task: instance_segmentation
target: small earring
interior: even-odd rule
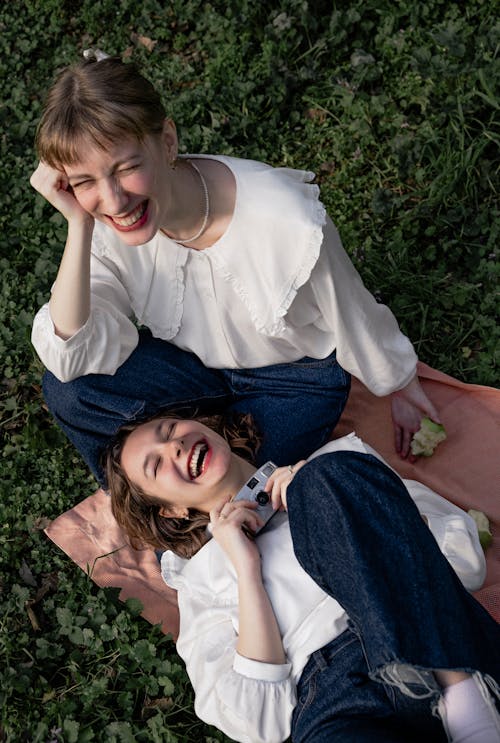
[[[172,170],[176,170],[178,163],[178,158],[176,157],[172,159],[169,164]]]

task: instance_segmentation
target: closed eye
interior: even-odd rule
[[[161,442],[165,442],[169,441],[172,437],[175,430],[176,424],[175,420],[167,425],[165,425],[165,421],[161,426],[159,432],[159,438]]]
[[[157,476],[157,472],[161,464],[161,457],[158,457],[155,462],[153,473],[154,475],[155,480]]]
[[[162,443],[168,442],[174,433],[177,422],[166,419],[164,419],[159,421],[156,427],[156,440]],[[154,463],[152,471],[154,479],[156,480],[158,471],[162,463],[162,457],[158,456],[154,461]]]
[[[86,180],[71,184],[72,189],[84,188],[88,187],[93,184],[93,180],[87,179],[89,180]]]
[[[135,164],[133,165],[127,166],[123,168],[119,169],[118,174],[121,175],[126,175],[131,172],[139,168],[139,164]]]

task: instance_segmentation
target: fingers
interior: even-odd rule
[[[272,506],[275,511],[281,508],[286,508],[286,491],[288,484],[292,481],[294,473],[292,465],[289,466],[277,468],[273,473],[266,484],[265,491],[270,494]]]
[[[65,173],[49,166],[45,162],[40,162],[31,176],[30,181],[32,187],[47,198],[47,194],[54,190],[66,189],[68,184],[67,178]]]
[[[410,451],[410,447],[411,441],[413,434],[410,430],[406,429],[402,430],[400,454],[402,458],[407,458]]]
[[[30,185],[39,193],[69,221],[73,219],[90,219],[90,215],[80,205],[70,186],[65,172],[51,167],[44,162],[40,162],[30,178]]]
[[[394,439],[395,451],[399,454],[401,454],[402,444],[402,431],[401,427],[395,424],[394,427]]]
[[[410,428],[405,428],[394,423],[394,444],[396,453],[399,454],[402,459],[407,459],[411,463],[416,462],[418,458],[411,453],[411,443],[413,435],[415,431]],[[414,430],[418,430],[418,426],[417,428]]]
[[[395,449],[402,459],[407,459],[412,463],[417,460],[411,453],[410,445],[414,433],[419,429],[423,411],[410,402],[401,395],[393,394],[391,400],[391,409],[394,428],[394,439]]]
[[[270,477],[265,488],[266,492],[270,493],[273,509],[277,510],[281,508],[286,510],[287,506],[287,502],[286,498],[287,488],[292,481],[297,472],[306,464],[306,460],[301,460],[294,465],[289,465],[277,468]]]
[[[264,524],[261,517],[256,513],[257,503],[249,501],[229,501],[211,510],[209,516],[215,534],[215,529],[236,527],[239,529],[245,527],[251,531],[255,531]]]

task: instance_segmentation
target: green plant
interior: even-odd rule
[[[111,0],[72,2],[68,0],[29,0],[0,6],[0,75],[4,83],[0,108],[0,154],[4,176],[0,184],[0,360],[1,479],[0,491],[0,740],[13,741],[223,741],[225,736],[195,720],[189,683],[170,640],[139,617],[137,604],[120,605],[115,591],[99,589],[44,536],[43,525],[92,491],[96,485],[45,409],[40,388],[42,369],[29,342],[32,316],[48,296],[65,241],[65,222],[29,188],[29,177],[36,163],[32,142],[45,91],[56,70],[77,59],[83,48],[97,46],[135,60],[162,91],[168,111],[178,124],[183,150],[232,154],[315,171],[328,209],[340,230],[345,245],[371,290],[392,308],[423,360],[470,383],[496,384],[498,377],[498,149],[499,25],[491,5],[482,0],[409,2],[273,0],[269,3],[186,0]]]

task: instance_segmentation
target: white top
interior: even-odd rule
[[[262,663],[239,655],[236,651],[238,628],[238,595],[236,574],[230,562],[215,540],[211,540],[189,561],[166,551],[162,558],[162,574],[165,581],[179,592],[180,628],[177,649],[184,661],[195,692],[195,711],[202,720],[217,727],[233,739],[246,743],[276,743],[286,740],[290,733],[291,716],[296,703],[296,685],[311,653],[325,645],[347,628],[347,615],[337,601],[325,594],[300,566],[294,555],[287,514],[277,512],[265,531],[257,537],[262,563],[263,582],[272,604],[281,633],[287,661],[284,665]],[[466,513],[416,481],[403,480],[421,513],[427,516],[430,528],[444,554],[468,590],[477,590],[485,579],[486,566],[475,523]],[[350,450],[379,455],[353,434],[324,445],[310,458],[329,451]]]
[[[43,363],[63,382],[88,373],[114,373],[136,346],[139,339],[133,319],[151,329],[153,335],[195,353],[208,368],[251,368],[294,361],[305,356],[323,359],[336,349],[339,363],[379,396],[404,387],[415,373],[417,357],[410,342],[400,331],[393,315],[386,306],[378,304],[363,284],[341,244],[338,234],[319,199],[319,187],[310,183],[315,174],[286,168],[276,168],[254,161],[220,156],[212,157],[230,168],[236,180],[236,198],[233,218],[225,233],[213,246],[200,251],[177,244],[159,231],[150,242],[140,246],[126,246],[112,229],[97,221],[94,227],[91,262],[91,314],[86,324],[67,341],[56,336],[47,303],[40,309],[34,321],[32,341]]]

